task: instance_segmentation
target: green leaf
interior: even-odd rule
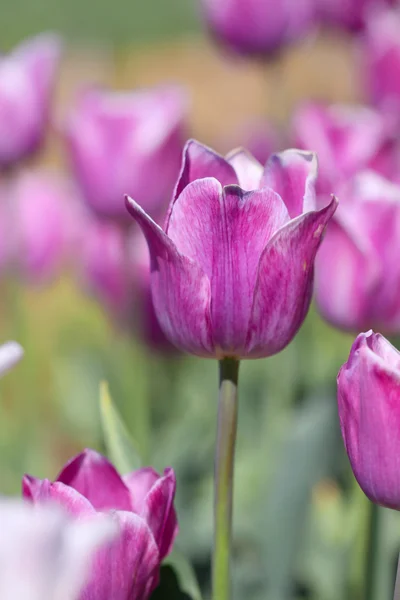
[[[101,382],[100,387],[100,413],[104,440],[108,456],[118,470],[122,473],[128,473],[141,467],[141,459],[134,443],[129,433],[111,399],[107,382]]]
[[[181,589],[185,592],[194,600],[202,600],[202,596],[195,572],[191,564],[184,554],[175,548],[170,555],[165,559],[164,563],[165,567],[169,565],[175,569]]]
[[[162,565],[160,573],[160,583],[151,596],[151,600],[193,600],[192,597],[181,589],[177,575],[173,567],[169,565]]]

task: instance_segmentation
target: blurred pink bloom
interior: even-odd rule
[[[340,205],[339,209],[327,228],[326,236],[316,261],[316,300],[322,315],[331,323],[341,328],[356,331],[373,327],[389,333],[400,333],[400,298],[398,292],[400,284],[400,264],[398,258],[400,250],[400,186],[393,184],[372,172],[363,172],[339,191]]]
[[[362,71],[365,77],[365,82],[369,99],[383,110],[393,112],[399,119],[400,115],[400,41],[399,37],[400,23],[400,12],[393,10],[373,12],[368,20],[361,48]]]
[[[16,365],[20,361],[22,357],[24,352],[21,346],[17,342],[13,341],[9,341],[0,345],[0,377]]]
[[[340,183],[347,180],[361,170],[366,168],[370,168],[387,177],[391,178],[398,174],[400,169],[400,159],[399,146],[393,131],[393,123],[382,114],[370,108],[359,106],[333,105],[328,106],[321,104],[309,102],[298,109],[293,119],[293,135],[294,143],[299,147],[316,152],[318,160],[318,170],[317,193],[322,194],[336,193]]]
[[[51,34],[44,34],[20,44],[11,54],[0,56],[0,169],[9,167],[21,160],[36,150],[42,141],[45,133],[45,128],[49,117],[50,103],[56,71],[60,57],[61,45],[59,38]]]
[[[96,552],[113,538],[117,532],[110,518],[97,518],[77,521],[71,519],[57,507],[50,505],[34,507],[20,500],[3,499],[0,502],[0,597],[4,600],[78,600]]]
[[[86,202],[100,216],[126,220],[126,210],[124,204],[124,195],[128,193],[140,198],[147,210],[156,217],[164,209],[170,198],[179,170],[181,154],[185,138],[187,104],[185,95],[179,87],[170,87],[121,93],[91,89],[82,93],[67,123],[66,138],[72,166]]]
[[[383,7],[392,5],[395,0],[315,0],[316,4],[318,18],[323,23],[331,26],[335,26],[352,32],[357,31],[363,28],[369,15],[374,14],[376,10]]]
[[[347,453],[355,476],[361,488],[371,501],[384,506],[400,510],[400,471],[398,467],[400,448],[400,354],[382,335],[370,332],[359,334],[352,347],[348,361],[341,368],[338,375],[338,401],[340,424]]]
[[[314,0],[281,0],[277,3],[273,0],[202,0],[203,12],[207,23],[214,36],[225,45],[239,54],[265,56],[275,52],[285,45],[305,36],[310,30],[314,20]]]
[[[243,150],[236,151],[224,158],[196,141],[189,141],[185,149],[182,170],[170,208],[164,232],[132,199],[127,199],[128,209],[145,234],[151,255],[151,279],[154,307],[161,326],[169,340],[182,350],[205,357],[233,356],[251,358],[268,356],[282,350],[295,335],[308,310],[312,291],[314,259],[326,225],[336,208],[336,199],[319,212],[315,210],[314,184],[316,176],[316,163],[314,154],[291,150],[272,156],[264,169],[257,161]]]
[[[175,511],[173,505],[176,483],[173,469],[166,469],[162,477],[151,468],[143,468],[121,477],[109,461],[93,450],[86,450],[67,463],[55,481],[42,480],[26,475],[23,480],[23,496],[38,505],[51,500],[60,504],[78,520],[99,513],[111,514],[120,531],[120,535],[106,551],[99,554],[92,568],[90,580],[81,596],[82,600],[146,600],[158,582],[160,563],[171,550],[178,528]]]
[[[250,120],[242,124],[223,138],[218,140],[218,148],[223,152],[228,152],[229,148],[240,147],[244,147],[251,153],[258,162],[264,165],[272,154],[283,149],[283,143],[282,136],[278,130],[270,123],[266,120],[261,118]]]
[[[46,171],[33,171],[26,170],[19,174],[2,188],[1,228],[5,237],[6,255],[11,268],[15,269],[31,281],[38,282],[46,281],[57,274],[64,262],[74,250],[74,244],[80,233],[79,209],[75,189],[60,175]]]

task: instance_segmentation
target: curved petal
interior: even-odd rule
[[[172,468],[165,469],[164,476],[160,478],[152,487],[145,498],[141,516],[145,519],[151,530],[158,546],[161,560],[167,556],[171,550],[173,543],[178,532],[178,524],[176,514],[173,505],[176,487],[176,478]]]
[[[263,167],[248,151],[243,148],[239,148],[230,152],[226,157],[226,159],[230,165],[232,165],[236,173],[239,185],[243,189],[247,191],[259,189],[263,174]]]
[[[99,550],[92,568],[92,577],[80,596],[80,600],[147,600],[158,579],[158,572],[160,561],[157,545],[149,528],[144,520],[137,515],[122,511],[118,511],[112,515],[120,531],[118,538],[110,544],[106,550]]]
[[[291,341],[305,318],[311,300],[314,268],[314,259],[327,223],[335,211],[338,201],[333,197],[331,203],[319,212],[310,212],[294,220],[279,230],[267,246],[260,260],[252,310],[246,345],[247,358],[265,357],[279,352]]]
[[[179,348],[191,353],[207,357],[215,355],[212,337],[210,311],[210,283],[201,266],[179,252],[173,242],[163,231],[132,199],[127,197],[125,202],[130,213],[140,226],[147,240],[151,257],[151,280],[152,294],[155,311],[160,324],[167,338]]]
[[[235,170],[224,157],[217,153],[213,150],[197,141],[192,139],[187,142],[183,151],[182,167],[169,209],[166,221],[166,230],[168,233],[168,225],[173,206],[176,200],[187,185],[195,180],[212,177],[218,180],[222,186],[232,184],[238,184],[238,179]]]
[[[151,467],[144,467],[123,476],[123,481],[129,489],[131,496],[132,509],[135,513],[140,514],[143,508],[145,498],[148,493],[155,484],[161,477],[160,474]]]
[[[124,510],[131,510],[131,503],[129,490],[112,464],[104,457],[93,450],[87,449],[69,461],[57,477],[57,481],[61,482],[77,491],[90,501],[96,510],[105,510],[109,509]]]
[[[211,312],[213,339],[219,355],[240,355],[244,348],[257,273],[259,259],[268,241],[277,230],[289,220],[289,215],[281,199],[272,189],[266,188],[252,192],[245,192],[237,186],[227,186],[222,190],[220,185],[215,179],[209,178],[196,181],[187,186],[176,201],[170,218],[168,234],[181,253],[199,264],[211,283]]]
[[[269,187],[273,189],[280,195],[284,202],[292,219],[302,214],[316,209],[316,204],[315,185],[317,177],[317,158],[315,153],[292,149],[290,149],[271,156],[266,165],[261,185]]]
[[[41,504],[53,502],[58,504],[65,508],[70,515],[77,517],[95,515],[96,511],[87,499],[74,489],[60,482],[53,483],[46,479],[41,480],[28,475],[24,475],[22,483],[22,496],[34,504]]]

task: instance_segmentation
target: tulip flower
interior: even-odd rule
[[[322,23],[340,28],[351,32],[355,32],[364,28],[369,15],[374,15],[377,9],[390,6],[394,0],[317,0],[316,5],[318,18]]]
[[[358,335],[352,347],[348,361],[341,368],[338,375],[338,401],[340,424],[347,453],[355,476],[361,488],[371,501],[383,506],[400,510],[400,472],[398,466],[398,459],[400,448],[400,414],[398,408],[400,397],[400,353],[381,335],[370,331]]]
[[[173,504],[176,482],[172,469],[166,469],[162,477],[150,468],[140,469],[122,477],[108,460],[92,450],[86,450],[67,463],[55,481],[42,480],[26,475],[23,480],[23,496],[38,505],[51,500],[60,504],[75,518],[80,519],[98,514],[111,514],[120,531],[120,535],[104,554],[100,554],[92,568],[91,575],[80,600],[146,600],[158,582],[160,563],[171,550],[177,531],[177,523]]]
[[[363,169],[369,168],[389,178],[394,177],[399,172],[400,160],[398,144],[393,134],[392,122],[382,114],[370,108],[358,106],[334,105],[328,106],[311,102],[305,104],[297,110],[293,122],[293,137],[296,143],[300,148],[311,149],[317,153],[319,169],[317,187],[317,193],[322,196],[336,192],[339,184],[348,179]]]
[[[88,206],[99,216],[120,220],[127,218],[123,198],[126,193],[140,197],[146,209],[157,217],[169,200],[179,171],[180,159],[185,137],[186,99],[182,90],[176,87],[164,87],[159,89],[120,93],[92,89],[82,93],[66,125],[66,139],[72,167]]]
[[[336,199],[319,211],[314,210],[315,196],[316,161],[314,154],[291,150],[272,156],[265,169],[243,150],[234,151],[226,158],[191,140],[186,146],[181,173],[163,231],[132,199],[127,198],[127,207],[146,235],[151,257],[151,282],[154,307],[161,326],[168,339],[180,349],[204,357],[258,358],[271,355],[283,349],[296,333],[307,313],[312,291],[314,259],[326,225],[336,208]]]
[[[43,34],[35,38],[26,41],[9,54],[0,57],[0,169],[8,169],[37,150],[43,140],[45,129],[49,116],[50,103],[55,77],[60,55],[61,45],[57,36],[49,34]]]
[[[400,67],[400,42],[398,33],[400,26],[400,12],[392,10],[373,12],[368,20],[361,47],[362,70],[364,75],[368,99],[383,110],[393,112],[399,119],[400,109],[400,80],[398,75]]]
[[[202,0],[203,11],[205,19],[212,33],[216,39],[235,52],[245,55],[267,56],[272,54],[286,45],[305,36],[309,31],[313,23],[314,11],[314,0],[282,0],[278,3],[268,0]]]
[[[327,229],[326,236],[316,261],[316,300],[322,315],[332,324],[343,329],[357,331],[373,327],[389,333],[398,333],[400,329],[400,300],[398,294],[398,288],[400,280],[400,268],[397,258],[400,247],[399,235],[400,215],[400,186],[392,183],[371,172],[363,172],[338,192],[343,200],[338,211]]]
[[[0,597],[5,600],[78,600],[87,575],[97,552],[101,547],[106,548],[117,532],[111,519],[103,518],[73,520],[57,507],[50,505],[34,507],[22,501],[2,498],[0,502]]]

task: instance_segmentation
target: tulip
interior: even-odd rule
[[[348,361],[341,368],[338,375],[338,401],[340,424],[347,453],[355,476],[361,488],[371,501],[383,506],[400,510],[400,472],[398,466],[398,459],[400,448],[400,414],[398,408],[400,396],[400,353],[381,335],[370,331],[358,335],[352,347]]]
[[[153,216],[157,216],[169,199],[179,172],[180,158],[184,141],[186,110],[186,100],[182,91],[176,87],[121,93],[89,89],[81,95],[66,125],[66,139],[73,170],[88,206],[99,216],[120,220],[127,218],[123,198],[126,193],[140,197],[147,209]]]
[[[390,111],[399,118],[400,110],[400,80],[398,75],[400,67],[400,42],[398,33],[400,26],[400,12],[393,10],[373,12],[368,20],[361,47],[362,68],[365,75],[365,87],[370,101],[386,112]]]
[[[9,341],[0,345],[0,377],[16,365],[21,359],[24,353],[22,348],[17,342],[13,341]]]
[[[258,358],[272,355],[285,347],[296,333],[307,313],[312,293],[314,259],[326,225],[336,208],[336,199],[319,211],[314,210],[315,196],[316,161],[314,154],[291,150],[272,156],[265,169],[243,150],[234,152],[224,158],[193,140],[186,145],[181,173],[163,231],[132,199],[127,198],[127,207],[146,235],[151,257],[151,280],[153,301],[157,317],[167,338],[180,349],[204,357]]]
[[[90,578],[80,600],[146,600],[158,582],[160,563],[171,550],[178,528],[173,503],[176,483],[173,469],[166,469],[162,477],[150,468],[143,468],[121,477],[111,463],[104,457],[92,450],[86,450],[68,462],[53,483],[26,475],[23,480],[23,496],[35,504],[51,501],[58,503],[77,519],[103,513],[112,515],[120,530],[120,535],[106,552],[98,556],[92,569]]]
[[[60,40],[55,35],[43,34],[35,38],[26,41],[9,54],[0,57],[0,169],[7,169],[25,158],[38,149],[43,140],[46,126],[49,116],[50,102],[53,89],[55,75],[59,60],[61,47]]]
[[[391,5],[396,0],[317,0],[316,4],[317,10],[317,16],[322,23],[340,28],[351,32],[355,32],[364,28],[369,15],[374,15],[376,10],[383,7]]]
[[[400,186],[392,183],[371,172],[364,172],[340,190],[340,196],[343,200],[337,213],[327,229],[326,237],[316,260],[316,300],[322,315],[332,324],[343,329],[357,331],[373,327],[389,333],[398,333],[400,329],[400,300],[398,294],[400,278],[400,268],[397,258],[400,247]]]
[[[287,44],[305,36],[309,31],[313,23],[314,11],[313,0],[281,0],[278,4],[270,0],[202,0],[204,17],[213,35],[222,43],[232,50],[243,55],[254,55],[262,57],[272,54]]]
[[[5,600],[78,600],[88,572],[99,547],[105,547],[117,533],[110,519],[100,518],[77,521],[71,519],[57,507],[49,505],[34,508],[20,500],[0,499],[0,597]]]
[[[363,169],[372,169],[385,176],[390,178],[398,174],[400,164],[398,144],[394,137],[392,123],[383,115],[370,108],[358,106],[335,105],[325,106],[321,104],[311,102],[305,104],[297,110],[293,122],[293,134],[295,142],[300,148],[311,149],[316,152],[318,157],[319,173],[316,192],[320,195],[327,195],[337,191],[338,185]]]

